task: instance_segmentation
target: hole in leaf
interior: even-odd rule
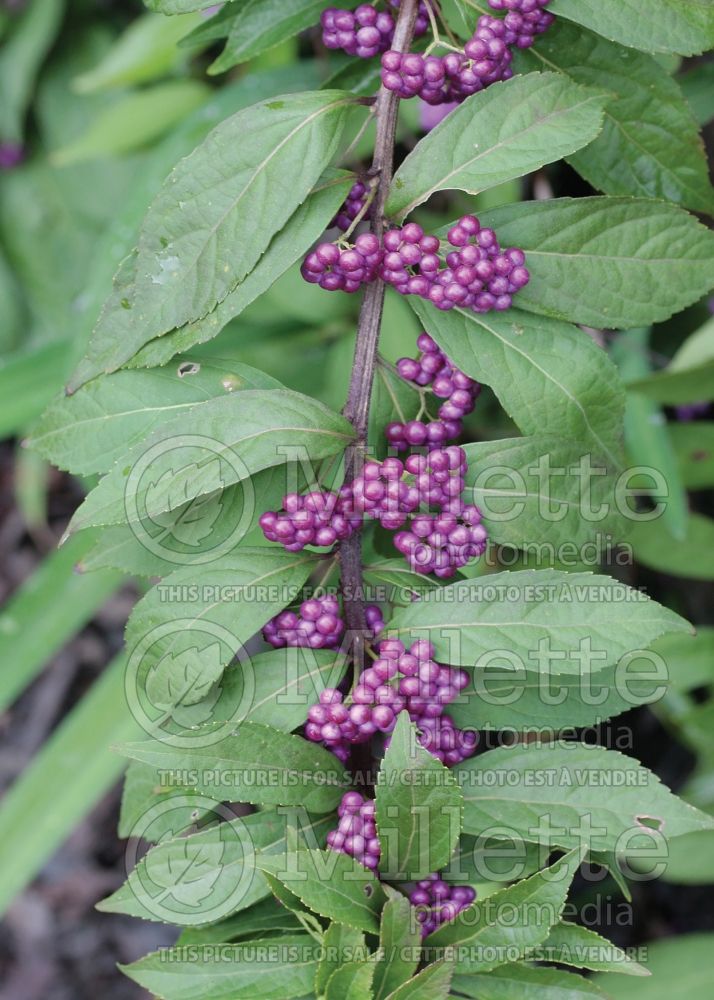
[[[201,364],[190,362],[185,362],[178,365],[177,373],[180,378],[200,372]]]
[[[367,884],[363,887],[366,898],[371,898],[374,890],[372,885]]]
[[[647,815],[635,816],[635,821],[639,826],[660,832],[665,824],[660,817],[655,817]]]

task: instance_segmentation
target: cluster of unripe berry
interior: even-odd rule
[[[294,647],[307,647],[315,649],[339,649],[345,629],[344,621],[340,618],[340,610],[338,598],[330,594],[320,597],[311,598],[301,603],[299,612],[287,610],[282,612],[267,623],[262,631],[266,641],[275,648]],[[384,622],[381,611],[376,605],[368,605],[365,610],[366,619],[371,636],[377,636],[384,628]]]
[[[480,384],[455,368],[427,333],[422,333],[417,340],[419,351],[417,358],[402,358],[397,361],[397,370],[402,378],[413,383],[421,389],[430,388],[435,397],[442,400],[438,412],[438,419],[427,423],[415,420],[406,423],[394,422],[387,425],[385,433],[390,445],[400,451],[413,446],[440,447],[448,440],[460,437],[463,429],[462,418],[473,410],[481,388]]]
[[[426,446],[426,454],[412,453],[403,461],[395,457],[366,462],[361,473],[337,492],[315,491],[303,495],[289,494],[283,498],[284,510],[264,512],[259,522],[267,539],[282,544],[289,551],[299,551],[308,545],[329,548],[361,528],[365,519],[377,520],[385,530],[395,531],[394,544],[415,572],[446,578],[486,551],[487,533],[478,508],[462,500],[467,470],[466,453],[458,446],[439,447],[462,432],[462,418],[472,410],[480,389],[479,384],[454,367],[428,334],[422,332],[417,341],[420,353],[417,358],[401,358],[396,365],[400,375],[422,389],[430,387],[441,403],[438,420],[388,424],[385,432],[390,445],[399,449]],[[294,612],[284,612],[272,635],[279,638],[282,629],[295,630]],[[320,630],[310,627],[312,636]]]
[[[514,295],[529,283],[530,275],[525,265],[525,253],[519,248],[501,249],[494,229],[482,228],[476,216],[468,215],[461,218],[447,233],[448,248],[443,261],[440,255],[442,244],[438,237],[426,233],[416,222],[388,230],[381,243],[373,233],[359,234],[351,247],[329,242],[320,243],[303,261],[301,272],[305,280],[329,291],[356,292],[363,285],[380,278],[404,295],[416,295],[429,301],[439,309],[447,311],[456,307],[467,308],[479,314],[510,309]],[[349,197],[337,217],[357,215],[360,211]]]
[[[416,887],[409,895],[410,902],[417,910],[416,918],[421,923],[421,932],[424,937],[433,932],[444,923],[451,921],[461,912],[473,903],[476,898],[476,892],[471,886],[451,886],[440,877],[436,872],[417,882]]]
[[[458,730],[444,710],[470,682],[465,671],[438,664],[434,659],[434,647],[424,640],[417,640],[408,651],[399,640],[384,639],[376,647],[377,658],[371,666],[362,671],[347,703],[339,689],[327,688],[321,693],[319,702],[309,709],[304,735],[311,741],[321,743],[341,760],[346,762],[352,746],[366,743],[378,733],[389,735],[394,729],[399,713],[406,710],[419,730],[418,737],[420,744],[447,766],[452,766],[473,755],[477,744],[477,735],[472,732]]]
[[[381,855],[381,846],[377,833],[375,817],[375,801],[363,797],[358,791],[349,791],[343,796],[338,809],[339,825],[327,835],[328,849],[348,855],[370,870],[377,870]],[[471,886],[450,886],[436,872],[417,882],[408,896],[410,902],[416,910],[416,920],[421,924],[421,933],[424,938],[443,924],[452,920],[475,900],[476,892]]]
[[[353,11],[331,7],[322,12],[321,21],[323,44],[329,49],[343,51],[347,54],[364,58],[371,58],[391,47],[394,35],[395,23],[393,15],[387,10],[380,10],[372,4],[361,4]],[[429,22],[426,4],[421,0],[414,29],[415,38],[426,33]],[[389,6],[397,10],[400,5],[400,0],[388,0]]]

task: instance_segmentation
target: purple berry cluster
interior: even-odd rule
[[[371,232],[358,235],[353,245],[341,248],[335,243],[325,242],[318,245],[304,260],[301,269],[302,276],[309,283],[317,284],[326,291],[341,291],[353,293],[359,290],[361,286],[373,281],[378,277],[382,254],[379,240]]]
[[[494,10],[507,10],[506,18],[500,19],[486,14],[479,17],[474,34],[465,45],[463,51],[449,51],[445,56],[423,55],[416,53],[403,53],[390,49],[383,51],[381,79],[384,87],[405,100],[418,96],[431,106],[458,103],[494,83],[509,79],[513,74],[511,67],[513,46],[521,49],[530,47],[538,34],[544,33],[553,21],[553,16],[543,10],[550,0],[488,0]]]
[[[421,932],[424,937],[430,934],[443,924],[452,920],[461,912],[473,903],[476,897],[476,891],[468,886],[452,886],[445,882],[436,872],[417,882],[415,889],[409,895],[410,903],[417,908],[417,919],[421,924]]]
[[[473,410],[481,388],[480,384],[456,368],[440,350],[428,333],[422,333],[416,342],[420,352],[417,358],[401,358],[397,363],[397,369],[401,377],[412,382],[421,388],[430,388],[435,396],[442,400],[438,413],[439,419],[425,423],[416,420],[405,423],[394,422],[387,425],[386,434],[389,444],[400,452],[412,446],[441,447],[447,440],[459,437],[463,429],[462,418]]]
[[[359,792],[351,791],[344,795],[338,808],[339,823],[337,828],[326,835],[328,847],[334,851],[344,853],[354,858],[365,867],[374,870],[378,867],[381,849],[376,830],[374,801],[365,799]]]
[[[283,510],[279,512],[268,511],[261,515],[259,523],[267,540],[282,544],[287,551],[298,552],[308,545],[328,548],[350,536],[359,525],[359,519],[345,517],[339,495],[327,491],[314,491],[304,495],[288,493],[283,499]]]
[[[342,761],[346,761],[351,746],[368,742],[376,733],[391,734],[401,711],[408,711],[410,718],[420,729],[419,742],[449,767],[474,754],[477,742],[476,734],[456,730],[451,718],[443,714],[446,706],[455,700],[470,681],[465,671],[438,664],[434,659],[434,647],[425,640],[417,640],[408,651],[400,640],[384,639],[375,647],[378,657],[373,664],[361,673],[351,695],[351,703],[347,704],[341,692],[335,689],[326,689],[321,693],[319,703],[309,709],[305,732],[309,740],[322,743]]]
[[[380,273],[382,279],[404,295],[414,294],[430,301],[439,309],[446,311],[458,306],[479,313],[486,313],[492,310],[503,311],[511,308],[513,295],[528,284],[530,276],[525,266],[525,254],[519,248],[501,249],[494,229],[482,228],[476,216],[468,215],[461,218],[447,233],[447,241],[453,249],[447,252],[444,267],[438,253],[442,242],[433,236],[425,237],[423,229],[415,223],[409,223],[401,228],[389,230],[384,236],[384,252]]]
[[[275,648],[294,647],[307,647],[317,649],[338,649],[345,629],[345,623],[340,617],[340,610],[338,598],[330,594],[321,597],[308,599],[300,604],[299,613],[289,610],[282,612],[267,623],[262,631],[266,641]],[[368,628],[373,638],[385,628],[381,610],[375,605],[368,605],[365,610]]]
[[[397,532],[393,542],[398,551],[404,555],[412,571],[424,574],[432,573],[440,578],[451,578],[456,571],[483,554],[487,546],[487,532],[481,521],[481,512],[476,506],[464,504],[458,501],[453,505],[455,511],[436,514],[420,514],[411,519],[409,530]]]
[[[344,202],[335,216],[331,221],[330,226],[334,226],[345,232],[350,228],[361,212],[365,204],[369,189],[363,182],[357,181],[350,190]]]
[[[395,19],[389,11],[379,10],[371,4],[361,4],[353,11],[331,7],[324,10],[321,16],[322,37],[323,43],[329,50],[343,50],[346,54],[363,58],[371,58],[388,49],[392,43],[395,29]],[[424,3],[420,2],[414,33],[417,38],[426,32],[429,23],[427,11]],[[388,0],[390,6],[396,10],[399,6],[399,0]]]

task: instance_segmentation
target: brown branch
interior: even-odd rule
[[[345,482],[349,483],[360,473],[366,457],[369,414],[385,294],[384,282],[378,279],[368,285],[361,305],[355,350],[348,396],[343,412],[354,427],[357,437],[345,452]],[[375,149],[369,176],[378,178],[372,213],[372,231],[381,241],[384,230],[384,208],[392,180],[395,137],[399,107],[399,97],[382,86],[377,99]],[[361,542],[361,534],[357,532],[339,546],[342,571],[343,604],[347,627],[353,633],[355,661],[359,663],[364,660],[364,635],[366,628]],[[413,35],[419,0],[402,0],[392,47],[401,52],[408,51]]]

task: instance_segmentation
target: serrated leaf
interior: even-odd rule
[[[467,883],[474,885],[511,882],[534,874],[544,866],[548,859],[548,852],[539,845],[525,841],[520,834],[507,838],[505,830],[500,830],[496,836],[485,838],[476,838],[468,834],[463,834],[448,866],[441,874],[444,880],[457,885]]]
[[[284,389],[246,391],[209,400],[193,408],[189,430],[183,413],[162,422],[147,439],[135,445],[88,496],[73,518],[69,529],[70,533],[90,526],[146,521],[150,524],[156,516],[250,477],[261,470],[286,463],[292,446],[303,457],[314,460],[341,452],[353,437],[352,427],[346,420],[309,397]]]
[[[372,1000],[371,984],[374,973],[374,965],[370,962],[356,962],[352,961],[344,964],[331,975],[325,990],[325,1000]]]
[[[469,671],[472,681],[449,707],[449,714],[459,728],[475,730],[526,730],[531,727],[538,727],[546,733],[564,728],[597,725],[639,705],[657,703],[667,688],[668,676],[661,676],[655,664],[645,657],[644,667],[645,677],[638,677],[638,658],[625,655],[616,665],[601,668],[601,657],[584,655],[580,673],[550,676],[549,672],[522,668],[512,662],[508,656],[501,659],[495,653],[492,663],[486,663],[483,669]]]
[[[199,651],[196,647],[183,650],[175,655],[168,653],[148,672],[146,683],[147,695],[152,705],[163,710],[193,705],[205,698],[223,673],[220,651],[220,646],[217,642]]]
[[[344,200],[354,180],[353,174],[329,170],[286,224],[272,239],[268,248],[249,275],[209,313],[201,319],[150,341],[137,352],[127,365],[132,368],[163,365],[177,353],[195,345],[204,343],[219,334],[222,329],[267,290],[298,260],[319,237]]]
[[[486,973],[454,977],[454,986],[462,995],[480,1000],[602,1000],[607,1000],[608,995],[586,978],[563,970],[541,967],[534,967],[518,963],[509,963]]]
[[[714,117],[714,64],[710,61],[700,63],[683,74],[678,75],[677,80],[692,111],[696,120],[700,126],[708,124]]]
[[[667,838],[702,829],[714,829],[714,819],[676,798],[655,775],[633,759],[601,747],[562,742],[492,750],[455,768],[464,792],[464,830],[477,835],[497,823],[522,832],[527,839],[569,848],[584,842],[596,850],[652,849],[653,830]],[[532,778],[536,772],[540,775],[538,788]],[[502,780],[507,770],[508,782]]]
[[[457,972],[488,971],[513,960],[514,954],[523,957],[529,948],[536,946],[546,939],[550,928],[558,921],[563,910],[570,885],[580,865],[582,855],[580,850],[573,850],[542,871],[470,905],[452,920],[429,935],[425,942],[425,950],[432,955],[445,947],[454,959]]]
[[[421,952],[421,932],[411,905],[405,896],[393,889],[385,887],[388,898],[382,911],[380,925],[379,950],[377,954],[373,984],[374,1000],[385,1000],[389,994],[411,980],[419,964]]]
[[[647,970],[616,945],[588,928],[566,921],[562,921],[552,927],[548,937],[530,958],[539,961],[546,961],[596,971],[621,973],[632,976],[648,976]]]
[[[150,992],[168,1000],[252,1000],[259,997],[269,1000],[289,1000],[310,994],[321,947],[310,935],[303,934],[243,943],[213,946],[208,953],[196,956],[194,947],[166,949],[151,954],[127,966],[120,966],[123,972]]]
[[[259,938],[271,932],[295,932],[301,930],[301,925],[294,915],[288,912],[271,897],[267,897],[244,910],[211,924],[201,927],[184,928],[176,942],[179,947],[185,946],[232,942],[243,939]]]
[[[598,197],[527,202],[495,209],[482,215],[481,222],[495,229],[503,245],[516,245],[524,249],[532,281],[516,295],[516,305],[521,309],[596,327],[628,329],[661,321],[697,300],[713,285],[712,266],[714,259],[714,236],[693,217],[674,205],[646,200]]]
[[[625,393],[616,369],[607,356],[586,333],[559,321],[536,318],[520,310],[482,315],[458,309],[442,313],[430,304],[414,299],[411,304],[426,328],[453,363],[472,377],[489,385],[502,405],[524,434],[553,434],[584,442],[616,468],[622,461],[622,421]]]
[[[616,504],[614,472],[578,442],[552,435],[536,435],[529,437],[465,445],[468,464],[465,499],[480,508],[491,542],[517,547],[549,542],[557,548],[566,542],[579,547],[602,538],[610,531],[619,536],[625,528]],[[589,496],[585,497],[580,475],[580,469],[589,476]],[[593,515],[593,511],[607,510],[610,516]]]
[[[417,742],[417,731],[407,712],[401,712],[379,771],[376,794],[376,822],[381,845],[380,873],[393,880],[419,880],[440,869],[447,863],[452,854],[460,833],[462,797],[449,769]]]
[[[694,118],[677,83],[653,57],[627,49],[564,21],[557,21],[535,46],[520,57],[528,68],[560,71],[575,82],[610,92],[615,97],[606,105],[603,131],[591,144],[568,157],[569,162],[592,186],[608,194],[662,198],[701,212],[712,213],[714,194],[709,179],[704,147]]]
[[[322,996],[331,977],[343,963],[353,961],[356,954],[367,955],[364,932],[340,923],[333,923],[328,926],[324,936],[324,953],[317,970],[314,987],[316,995]]]
[[[325,851],[310,850],[293,852],[280,858],[259,858],[259,865],[265,871],[271,874],[296,895],[313,911],[324,917],[370,933],[379,933],[379,914],[386,900],[382,887],[374,874],[347,855],[329,850]]]
[[[387,215],[395,219],[403,218],[438,191],[455,189],[477,194],[506,181],[523,175],[573,152],[592,141],[601,130],[603,110],[609,95],[574,84],[558,73],[531,74],[494,85],[468,98],[424,138],[408,156],[396,172],[386,207]]]
[[[440,961],[428,966],[406,983],[402,985],[389,995],[387,1000],[444,1000],[448,997],[453,975],[453,967],[451,963],[446,961]]]
[[[700,0],[553,0],[549,11],[592,29],[605,37],[645,51],[692,55],[714,46],[714,12],[709,4]]]
[[[83,474],[106,471],[137,442],[145,442],[152,430],[161,422],[181,412],[185,414],[198,404],[227,393],[251,389],[283,388],[276,379],[247,365],[236,362],[193,356],[177,359],[170,369],[137,372],[121,371],[92,381],[72,396],[63,395],[53,400],[33,428],[27,444],[62,469]]]
[[[144,219],[135,262],[135,281],[126,292],[124,308],[111,309],[100,318],[86,356],[70,381],[71,392],[104,371],[112,371],[131,358],[147,341],[206,315],[250,273],[271,241],[303,202],[336,151],[352,99],[339,91],[320,91],[279,97],[241,111],[220,124],[194,152],[175,167]],[[246,134],[254,137],[250,143],[244,141]],[[269,189],[268,200],[260,194]]]
[[[270,895],[268,884],[257,866],[257,853],[283,854],[292,835],[290,818],[285,814],[264,812],[216,824],[205,830],[182,837],[174,835],[166,837],[141,858],[122,886],[97,906],[102,912],[122,913],[148,920],[168,922],[186,927],[199,927],[244,910]],[[306,835],[322,844],[331,826],[331,818],[306,815],[298,833],[303,843]]]
[[[646,647],[662,633],[688,630],[688,624],[673,612],[609,577],[552,570],[531,571],[527,570],[490,575],[485,580],[461,581],[425,595],[413,605],[397,609],[390,623],[390,633],[409,643],[418,635],[429,639],[435,646],[437,656],[454,665],[485,665],[492,650],[501,649],[513,654],[524,669],[529,664],[536,670],[538,643],[545,644],[550,655],[550,669],[553,674],[580,674],[581,664],[577,649],[582,640],[591,640],[601,666],[614,663],[623,655]]]
[[[175,748],[153,741],[124,744],[119,749],[125,756],[148,764],[166,773],[172,772],[178,776],[174,787],[187,787],[205,795],[219,793],[225,800],[242,801],[266,805],[298,805],[319,813],[334,809],[344,789],[346,779],[337,759],[328,751],[297,736],[282,733],[270,727],[244,721],[233,734],[208,746]]]
[[[132,663],[140,680],[164,656],[195,647],[201,650],[220,642],[220,661],[225,667],[237,656],[247,670],[251,663],[244,650],[248,641],[263,624],[293,600],[315,565],[316,557],[305,553],[287,553],[276,548],[255,548],[245,547],[208,565],[187,567],[168,576],[136,604],[127,625],[126,640]]]
[[[209,68],[209,73],[216,74],[224,72],[234,66],[247,61],[278,44],[319,22],[322,11],[329,5],[328,0],[245,0],[239,7],[230,27],[225,49]]]

